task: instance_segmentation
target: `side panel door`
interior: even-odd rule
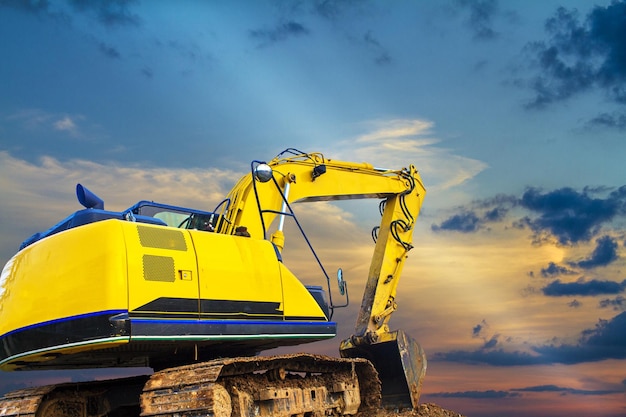
[[[125,230],[128,258],[129,314],[133,317],[170,319],[199,318],[199,305],[198,276],[194,249],[188,230],[130,222],[125,225]]]
[[[273,246],[270,242],[247,237],[190,231],[198,257],[198,266],[201,319],[282,320],[284,316],[283,293],[279,262]]]

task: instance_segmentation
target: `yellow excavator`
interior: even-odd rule
[[[214,416],[218,417],[355,415],[379,407],[416,408],[426,368],[426,358],[419,344],[401,330],[390,331],[388,321],[397,307],[395,295],[425,191],[415,166],[394,170],[376,168],[370,164],[332,160],[319,153],[304,153],[290,147],[269,162],[252,161],[249,174],[245,175],[213,211],[203,211],[142,200],[123,212],[105,210],[103,200],[78,183],[76,189],[78,200],[84,207],[51,228],[28,238],[4,268],[0,280],[0,368],[4,371],[81,369],[109,367],[152,367],[152,375],[27,388],[7,393],[0,400],[0,416],[28,416],[37,417]],[[332,320],[334,310],[348,304],[347,286],[340,271],[337,276],[341,302],[333,301],[329,278],[293,211],[293,202],[379,198],[382,221],[373,231],[375,247],[354,334],[340,344],[340,358],[308,353],[258,356],[268,349],[312,342],[335,337],[337,324]],[[286,268],[284,220],[293,221],[310,248],[327,286],[305,285]]]

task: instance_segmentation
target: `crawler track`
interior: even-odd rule
[[[0,401],[0,417],[127,417],[140,415],[144,417],[183,417],[208,416],[221,417],[344,416],[370,411],[380,407],[381,389],[376,370],[369,361],[362,359],[344,359],[305,354],[265,357],[246,357],[221,359],[159,371],[150,376],[98,382],[63,384],[20,390],[5,395]]]

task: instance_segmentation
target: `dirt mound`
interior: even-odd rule
[[[435,404],[429,403],[420,404],[417,410],[398,411],[390,410],[378,410],[371,414],[364,415],[361,417],[466,417],[461,414],[448,410],[442,408]]]

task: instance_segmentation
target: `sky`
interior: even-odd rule
[[[504,0],[378,1],[359,0],[243,1],[0,0],[0,264],[10,260],[23,240],[81,208],[73,192],[79,181],[104,199],[106,209],[122,210],[142,199],[211,210],[256,160],[269,160],[287,148],[394,169],[415,164],[428,190],[398,292],[399,308],[390,323],[416,338],[429,356],[421,402],[433,402],[471,417],[506,416],[624,416],[626,407],[626,1]],[[373,246],[369,230],[378,223],[378,201],[302,204],[295,209],[328,271],[343,267],[353,303],[335,314],[340,330],[336,339],[297,348],[305,351],[337,355],[338,342],[351,334]],[[0,373],[0,390],[108,375],[108,373],[71,372]],[[320,280],[302,244],[289,237],[284,260],[305,282]]]

